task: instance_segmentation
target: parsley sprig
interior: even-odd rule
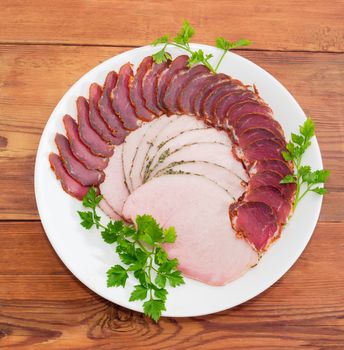
[[[313,121],[309,118],[299,128],[300,134],[291,133],[291,141],[286,144],[286,151],[281,152],[286,161],[292,161],[294,165],[295,170],[294,174],[287,175],[281,180],[281,184],[296,183],[296,192],[294,204],[294,210],[299,202],[304,198],[307,193],[312,192],[322,195],[326,194],[327,190],[323,187],[317,186],[320,184],[324,184],[330,175],[330,171],[325,169],[321,170],[312,171],[311,167],[307,165],[302,165],[302,159],[304,154],[311,144],[311,139],[315,134]]]
[[[174,228],[170,227],[166,229],[161,228],[154,218],[149,215],[136,216],[136,226],[127,224],[123,221],[110,221],[106,226],[101,222],[101,218],[97,214],[96,209],[102,198],[93,187],[90,189],[83,199],[83,206],[91,209],[88,211],[78,211],[81,221],[81,225],[88,230],[95,226],[97,229],[101,229],[101,235],[104,241],[109,244],[116,244],[115,251],[123,264],[121,265],[117,264],[111,267],[107,272],[107,287],[125,287],[129,274],[132,274],[139,283],[135,285],[128,301],[144,300],[143,307],[144,313],[155,321],[158,321],[162,312],[166,310],[165,305],[168,293],[166,286],[176,287],[185,283],[183,277],[178,269],[178,259],[169,259],[165,250],[162,244],[175,242],[176,238],[176,233]]]
[[[169,45],[174,46],[187,51],[190,56],[188,63],[189,68],[190,67],[199,63],[204,64],[211,72],[216,73],[224,57],[229,50],[240,47],[249,45],[252,43],[246,39],[242,39],[232,42],[228,41],[221,37],[216,39],[216,46],[224,51],[215,67],[211,65],[210,60],[213,56],[212,54],[207,54],[201,49],[195,51],[191,49],[189,44],[191,37],[195,34],[195,29],[190,25],[188,21],[184,21],[184,22],[180,31],[171,41],[169,36],[165,35],[155,40],[151,45],[156,46],[159,44],[164,44],[161,50],[152,55],[154,61],[159,64],[173,58],[166,50]]]

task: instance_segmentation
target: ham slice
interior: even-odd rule
[[[117,73],[111,70],[106,77],[103,90],[103,93],[99,101],[99,109],[101,117],[103,118],[107,125],[114,135],[116,140],[111,141],[115,145],[121,144],[124,140],[129,131],[124,128],[123,124],[119,118],[115,113],[112,107],[112,102],[110,97],[113,89],[116,85],[117,81]]]
[[[79,130],[79,134],[80,138],[86,146],[88,146],[92,153],[99,156],[106,157],[110,157],[113,153],[113,147],[107,144],[96,132],[91,126],[89,119],[89,106],[87,100],[81,96],[77,98],[77,110]]]
[[[100,157],[93,154],[89,149],[81,140],[79,136],[78,130],[78,126],[75,120],[69,115],[65,115],[63,118],[63,121],[72,153],[73,155],[89,169],[93,169],[102,170],[108,165],[108,158]]]
[[[66,170],[61,159],[58,155],[54,153],[49,153],[49,159],[50,165],[55,174],[56,178],[60,181],[63,188],[65,192],[81,201],[88,191],[89,187],[81,185],[80,183],[72,178]]]
[[[116,147],[114,154],[110,159],[108,167],[105,170],[105,180],[99,187],[100,191],[107,203],[114,212],[118,215],[122,213],[123,205],[129,194],[125,181],[123,169],[122,156],[122,145]]]
[[[55,142],[57,147],[64,166],[69,175],[82,185],[85,186],[99,185],[100,183],[104,181],[104,174],[102,171],[87,169],[73,154],[70,147],[68,140],[64,135],[57,133],[55,137]]]
[[[119,220],[123,220],[123,218],[116,212],[113,209],[104,198],[103,198],[98,205],[101,210],[109,217],[113,220],[117,221]]]
[[[227,193],[210,181],[202,177],[189,175],[166,175],[152,180],[139,188],[128,197],[123,209],[123,213],[126,218],[134,221],[137,215],[150,214],[164,227],[174,226],[177,233],[176,243],[164,245],[170,258],[179,258],[179,268],[184,275],[210,285],[223,285],[239,277],[258,262],[258,255],[245,240],[238,239],[231,227],[228,215],[228,205],[232,200]]]

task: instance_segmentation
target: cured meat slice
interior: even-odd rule
[[[253,128],[247,130],[241,134],[238,140],[239,145],[241,148],[245,148],[250,144],[259,140],[268,139],[270,139],[278,143],[283,147],[287,146],[286,145],[284,138],[280,137],[278,137],[273,133],[267,129],[261,128]]]
[[[255,161],[249,169],[249,173],[251,174],[255,174],[261,172],[270,170],[279,173],[284,177],[285,176],[293,173],[287,162],[279,160],[280,159],[271,159],[267,160],[263,160],[256,162]]]
[[[112,103],[113,110],[114,110],[121,120],[125,128],[132,131],[136,129],[140,126],[141,122],[137,117],[135,110],[130,100],[129,93],[129,85],[133,78],[133,71],[130,63],[126,63],[119,70],[117,83],[111,93]]]
[[[123,145],[119,145],[121,146],[116,147],[114,154],[110,159],[108,167],[105,170],[105,180],[99,187],[100,191],[107,203],[115,213],[119,215],[122,213],[123,205],[129,194],[128,190],[125,184],[122,159],[122,149]]]
[[[199,92],[202,87],[204,87],[208,80],[213,77],[213,73],[205,73],[203,74],[197,75],[192,79],[189,80],[182,89],[177,99],[177,105],[179,109],[182,113],[189,114],[194,114],[194,108],[193,110],[194,101],[196,96]]]
[[[283,161],[284,159],[281,152],[286,149],[278,143],[271,139],[262,139],[264,140],[259,140],[250,144],[245,148],[243,150],[244,157],[248,162],[252,162],[261,160],[274,159],[278,159]]]
[[[89,115],[89,119],[91,127],[95,130],[102,139],[108,143],[113,144],[117,144],[117,140],[111,132],[104,120],[101,116],[98,108],[98,104],[100,99],[102,95],[102,88],[98,84],[94,83],[90,85],[89,94],[89,107],[90,111]]]
[[[143,89],[142,87],[143,79],[147,72],[151,69],[153,62],[152,56],[148,56],[143,59],[138,68],[135,75],[130,87],[130,100],[134,107],[138,118],[144,121],[149,121],[154,118],[154,114],[150,110],[146,108],[146,104],[143,95]]]
[[[162,111],[166,112],[167,110],[166,106],[164,104],[164,98],[167,87],[169,84],[172,78],[181,71],[186,70],[189,58],[187,55],[180,55],[172,61],[171,65],[161,73],[158,79],[157,88],[157,102],[158,106]]]
[[[163,114],[163,111],[159,108],[157,100],[157,91],[158,79],[161,73],[169,67],[170,61],[166,61],[168,62],[163,62],[159,64],[153,62],[152,68],[147,72],[143,78],[142,84],[143,88],[143,95],[147,108],[155,114],[153,115],[159,116]]]
[[[213,128],[204,128],[202,129],[193,129],[186,131],[182,132],[176,136],[166,140],[158,149],[153,158],[149,161],[149,165],[146,171],[146,175],[144,178],[146,181],[155,174],[155,170],[164,159],[170,155],[177,151],[182,147],[197,143],[219,143],[225,145],[231,146],[231,143],[226,133],[222,131],[219,131]]]
[[[130,175],[130,179],[131,187],[135,189],[140,186],[143,182],[143,172],[144,164],[148,156],[148,153],[153,144],[155,139],[159,134],[168,124],[173,122],[174,118],[173,116],[169,118],[166,116],[162,116],[158,119],[154,120],[149,124],[148,128],[142,138],[140,142],[140,146],[137,150],[136,154],[134,155],[133,164]]]
[[[113,220],[118,221],[116,220],[121,220],[123,219],[119,214],[115,212],[112,208],[107,202],[105,199],[102,199],[98,205],[103,212],[109,217]]]
[[[123,124],[112,108],[111,93],[117,82],[117,73],[111,70],[108,74],[105,80],[104,86],[103,93],[99,101],[99,109],[101,117],[103,118],[109,128],[115,136],[115,140],[111,141],[114,145],[118,145],[122,143],[129,131],[124,128]]]
[[[230,77],[222,73],[218,74],[214,74],[204,81],[204,82],[203,86],[201,86],[194,99],[192,107],[192,111],[196,116],[201,117],[202,115],[202,107],[206,98],[214,91],[222,86],[227,84],[232,81]]]
[[[178,258],[179,264],[178,269],[186,276],[211,285],[223,285],[239,277],[258,262],[258,255],[245,240],[237,238],[231,227],[228,212],[228,205],[231,201],[230,196],[212,182],[202,177],[189,175],[166,175],[152,180],[139,188],[129,196],[124,206],[123,215],[129,219],[134,220],[137,215],[150,214],[164,227],[174,226],[177,233],[176,243],[164,245],[169,258]]]
[[[132,191],[132,185],[130,179],[130,173],[133,167],[135,154],[136,154],[140,146],[143,137],[149,127],[149,124],[145,124],[135,131],[128,135],[126,139],[123,144],[122,156],[123,166],[125,181],[130,192]]]
[[[241,163],[239,162],[231,156],[231,148],[229,145],[225,145],[218,143],[212,142],[214,143],[197,143],[189,145],[185,145],[173,153],[166,157],[164,161],[158,164],[151,176],[158,172],[160,169],[164,168],[170,164],[173,164],[178,162],[201,161],[213,162],[226,168],[231,170],[233,172],[244,181],[247,181],[247,175]]]
[[[81,201],[88,191],[89,187],[87,187],[82,185],[71,177],[64,167],[61,159],[58,155],[54,153],[49,153],[49,159],[50,165],[55,174],[57,179],[60,180],[62,186],[65,192]]]
[[[80,138],[85,145],[88,146],[92,153],[99,156],[106,157],[110,157],[113,153],[113,147],[109,145],[97,134],[95,130],[91,127],[89,119],[89,106],[87,100],[81,96],[77,98],[77,114],[78,118],[79,134]]]
[[[273,239],[279,235],[279,231],[275,214],[270,206],[262,202],[243,202],[232,204],[229,209],[229,213],[232,225],[232,226],[238,234],[244,237],[257,251],[261,251],[265,250]]]
[[[75,158],[72,152],[67,138],[61,134],[57,133],[55,137],[55,142],[58,149],[65,168],[71,177],[72,177],[82,185],[85,186],[98,185],[104,181],[104,174],[102,171],[94,170],[87,169],[84,165]]]
[[[291,211],[291,203],[286,200],[278,189],[274,187],[270,186],[261,186],[258,188],[252,189],[246,193],[245,197],[245,201],[250,202],[262,202],[268,205],[273,209],[276,214],[277,220],[279,224],[285,224]]]
[[[202,74],[209,73],[209,69],[203,65],[197,65],[187,70],[182,70],[172,78],[166,89],[163,101],[166,111],[170,114],[177,114],[182,113],[178,106],[178,97],[183,89],[190,80]]]
[[[160,170],[155,176],[161,176],[169,174],[193,174],[206,177],[217,184],[224,189],[236,200],[243,194],[245,188],[242,180],[234,173],[230,170],[219,165],[214,163],[198,161],[193,161],[189,162],[181,162],[172,166]]]
[[[63,120],[64,124],[71,150],[74,156],[81,162],[89,169],[94,169],[103,170],[108,164],[108,158],[100,157],[93,154],[89,149],[81,140],[79,136],[78,130],[78,126],[75,120],[69,115],[64,115]]]
[[[259,172],[251,177],[249,183],[249,191],[258,188],[262,186],[271,186],[277,188],[281,193],[286,200],[292,201],[295,194],[296,186],[295,184],[281,184],[280,182],[284,176],[274,171],[268,170],[266,171]]]

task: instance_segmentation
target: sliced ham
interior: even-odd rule
[[[263,160],[254,162],[249,168],[249,172],[251,175],[254,174],[261,172],[270,170],[273,171],[277,172],[283,176],[284,177],[285,176],[293,173],[291,168],[289,164],[287,162],[277,159],[269,159],[267,160]]]
[[[123,219],[118,213],[113,210],[113,209],[108,203],[105,199],[102,199],[98,205],[101,210],[109,217],[113,220],[117,221]]]
[[[106,123],[108,127],[112,132],[116,138],[111,142],[115,145],[121,144],[124,140],[129,131],[125,129],[123,124],[117,115],[114,111],[112,107],[111,94],[112,91],[116,85],[118,78],[116,72],[112,71],[108,73],[108,74],[105,80],[103,91],[103,93],[99,101],[99,108],[100,114]]]
[[[105,142],[90,125],[89,116],[89,106],[87,101],[83,96],[78,97],[76,102],[77,106],[78,123],[79,129],[79,134],[80,138],[86,146],[88,146],[92,153],[99,156],[106,157],[110,157],[113,153],[113,147]]]
[[[68,140],[64,135],[57,133],[55,137],[55,142],[57,147],[64,166],[69,175],[82,185],[85,186],[99,185],[100,183],[104,181],[104,174],[102,171],[96,170],[87,169],[73,154],[70,147]]]
[[[69,115],[65,115],[63,118],[63,121],[68,139],[70,146],[73,155],[89,169],[93,169],[102,170],[108,165],[108,158],[101,157],[94,155],[84,143],[80,139],[78,130],[78,126],[75,120]]]
[[[128,198],[123,209],[124,216],[133,221],[137,215],[150,214],[164,227],[174,226],[177,233],[176,243],[164,245],[170,258],[178,258],[179,262],[178,269],[186,276],[210,285],[223,285],[239,277],[258,262],[258,255],[245,240],[238,239],[231,227],[228,215],[228,205],[231,201],[230,196],[212,182],[199,176],[181,175],[166,175],[152,180],[133,192]]]
[[[144,121],[149,121],[154,118],[154,114],[147,107],[143,95],[143,86],[142,88],[143,79],[147,72],[151,69],[153,62],[152,55],[144,58],[137,69],[136,73],[132,82],[130,86],[130,100],[134,107],[138,118]]]
[[[105,170],[105,180],[99,187],[100,191],[107,203],[114,212],[118,214],[118,215],[122,213],[123,205],[127,198],[129,194],[125,181],[123,169],[122,156],[122,145],[116,147],[114,154],[110,159],[108,167]]]
[[[145,101],[146,107],[150,110],[157,116],[163,115],[163,111],[159,108],[157,100],[157,89],[158,79],[161,73],[167,69],[171,61],[166,61],[168,62],[163,62],[159,64],[153,62],[152,68],[148,70],[144,77],[142,82],[143,88],[143,96]]]
[[[266,249],[272,240],[279,235],[279,230],[275,214],[270,206],[261,202],[242,202],[232,204],[229,208],[229,213],[232,225],[239,236],[243,236],[257,251],[262,251]]]
[[[66,170],[61,159],[58,155],[54,153],[49,153],[49,159],[50,165],[55,174],[57,179],[60,180],[62,186],[65,192],[81,201],[88,191],[89,187],[81,185],[80,183],[72,178]]]
[[[209,73],[209,69],[203,65],[197,65],[188,70],[182,70],[172,78],[166,89],[163,100],[164,105],[168,114],[177,114],[182,113],[178,106],[178,97],[183,89],[189,81],[202,74]]]
[[[91,127],[95,130],[102,139],[108,143],[115,145],[118,144],[116,137],[114,136],[101,116],[98,108],[98,104],[100,99],[102,95],[102,88],[98,84],[94,83],[90,85],[89,94],[89,107],[90,111],[89,115],[89,119]]]

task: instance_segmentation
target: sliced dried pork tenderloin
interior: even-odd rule
[[[293,173],[292,167],[287,162],[279,160],[280,159],[269,159],[267,160],[262,160],[252,163],[248,169],[248,171],[251,176],[258,173],[266,171],[274,171],[281,174],[283,177],[285,176]]]
[[[103,171],[87,169],[73,154],[70,147],[68,140],[64,135],[57,133],[55,137],[55,142],[57,147],[59,151],[60,157],[66,170],[69,174],[72,177],[82,185],[85,186],[96,186],[103,182],[105,176]]]
[[[135,109],[138,118],[144,121],[149,121],[154,118],[154,114],[147,107],[143,95],[143,79],[146,74],[151,68],[153,64],[153,60],[152,56],[148,56],[143,59],[138,67],[133,79],[130,84],[130,98],[131,102]]]
[[[167,114],[179,114],[182,112],[179,108],[178,103],[178,97],[183,89],[188,83],[190,81],[196,77],[208,73],[209,75],[209,70],[206,66],[202,65],[197,65],[187,70],[182,70],[177,73],[171,80],[166,89],[163,99],[163,103]]]
[[[89,117],[90,125],[98,134],[103,140],[110,144],[115,145],[118,143],[116,137],[114,136],[101,116],[99,111],[98,104],[103,92],[101,87],[98,84],[94,83],[90,85],[89,94],[89,110],[90,108]]]
[[[247,242],[259,252],[266,250],[272,241],[279,236],[280,228],[277,223],[276,215],[270,206],[262,202],[236,202],[229,206],[229,214],[232,226],[237,233],[237,235],[242,237],[247,240]]]
[[[262,139],[249,144],[247,147],[242,149],[242,153],[237,154],[239,158],[243,159],[245,162],[250,164],[256,161],[274,159],[278,159],[284,162],[284,159],[281,152],[285,150],[285,147],[282,146],[277,142],[272,139]]]
[[[92,153],[99,156],[106,157],[110,157],[113,153],[113,147],[105,142],[91,126],[89,119],[89,105],[87,101],[84,97],[80,96],[76,100],[77,108],[78,124],[79,134],[80,138],[86,146],[88,146]]]
[[[178,258],[179,264],[178,269],[186,276],[210,285],[223,285],[238,278],[258,262],[258,254],[245,240],[237,238],[231,227],[228,215],[228,204],[232,202],[230,196],[214,183],[202,177],[189,175],[166,175],[152,180],[139,188],[128,197],[123,209],[123,215],[128,219],[134,221],[137,215],[150,214],[165,228],[173,225],[178,233],[176,243],[164,245],[169,258]]]
[[[122,143],[129,132],[127,129],[125,129],[123,124],[117,115],[114,111],[112,107],[111,94],[112,91],[116,85],[118,78],[117,73],[111,70],[107,75],[105,81],[103,89],[103,93],[98,103],[99,107],[100,114],[103,119],[113,134],[115,138],[112,143],[115,145],[118,145]]]
[[[237,141],[239,145],[242,149],[244,149],[250,145],[250,144],[260,140],[269,139],[270,139],[276,142],[282,146],[280,147],[285,147],[286,143],[285,139],[280,136],[276,136],[276,133],[274,133],[267,129],[258,127],[254,128],[248,129],[244,132],[240,134]]]
[[[89,187],[82,185],[72,177],[69,174],[66,170],[61,159],[58,155],[54,153],[49,153],[49,159],[50,165],[55,174],[56,178],[59,180],[65,192],[81,201],[88,191]]]
[[[116,214],[121,215],[124,203],[129,195],[129,192],[125,183],[122,158],[122,149],[123,145],[119,145],[115,150],[114,155],[110,159],[108,167],[105,170],[105,178],[104,182],[100,184],[99,188],[101,193],[109,206]]]
[[[118,78],[117,83],[111,93],[112,103],[112,107],[115,112],[119,117],[123,124],[125,128],[131,131],[137,129],[141,125],[141,121],[136,114],[135,110],[130,100],[129,91],[129,85],[133,79],[133,72],[131,64],[129,62],[121,66],[118,74]]]
[[[146,108],[153,112],[153,114],[157,116],[161,116],[164,112],[159,107],[157,99],[157,91],[158,79],[161,73],[167,69],[171,62],[170,60],[159,64],[153,63],[152,67],[147,71],[143,78],[142,83],[143,91],[143,95],[145,102]]]
[[[160,110],[165,111],[163,112],[168,112],[168,110],[164,103],[164,98],[166,90],[172,78],[181,71],[186,71],[189,58],[187,55],[180,55],[175,58],[170,65],[166,69],[162,71],[158,78],[157,85],[157,104]]]
[[[71,150],[74,156],[81,162],[89,169],[93,169],[102,170],[108,165],[108,158],[100,157],[93,154],[88,147],[84,144],[80,138],[78,130],[78,126],[75,120],[69,115],[65,115],[63,118],[63,121],[66,132]]]

